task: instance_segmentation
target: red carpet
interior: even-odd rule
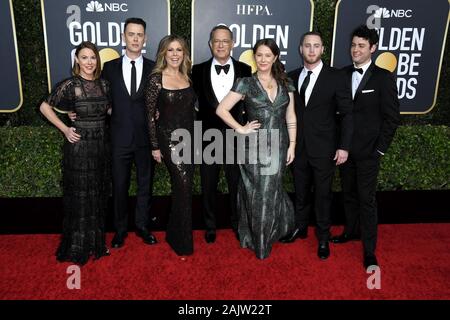
[[[53,255],[58,242],[58,235],[0,235],[0,299],[200,299],[219,299],[223,300],[246,299],[276,300],[281,299],[450,299],[450,224],[415,224],[411,225],[383,225],[379,226],[378,258],[381,268],[381,290],[368,290],[366,284],[368,276],[362,266],[361,242],[353,242],[342,245],[331,245],[331,257],[325,261],[321,261],[316,257],[317,244],[311,227],[308,240],[298,240],[293,244],[276,244],[270,257],[264,261],[257,260],[252,252],[246,249],[241,249],[230,230],[220,230],[215,244],[209,245],[203,242],[203,232],[195,231],[195,255],[183,259],[175,255],[163,240],[165,233],[155,233],[161,244],[154,246],[146,246],[134,234],[130,234],[123,249],[112,250],[112,255],[89,263],[81,268],[81,290],[69,290],[66,286],[68,263],[58,263]],[[334,227],[333,234],[340,233],[341,227]],[[108,243],[113,235],[108,234]]]

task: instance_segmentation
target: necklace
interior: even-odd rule
[[[269,90],[272,90],[274,86],[273,86],[272,82],[273,84],[273,78],[269,78],[271,79],[269,80],[267,86],[266,84],[266,88]],[[268,82],[264,79],[260,79],[258,76],[258,80],[259,78],[262,84],[263,83]],[[262,80],[264,81],[261,81]]]

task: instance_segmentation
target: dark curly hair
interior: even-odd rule
[[[360,25],[362,26],[358,26],[355,30],[354,29],[351,35],[351,39],[353,39],[353,37],[357,37],[365,39],[369,42],[371,48],[374,45],[378,44],[379,40],[379,36],[377,30],[368,28],[366,25]]]

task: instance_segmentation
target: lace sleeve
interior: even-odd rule
[[[149,132],[150,141],[152,150],[158,150],[159,148],[157,139],[156,134],[156,115],[158,99],[161,90],[162,84],[162,79],[161,74],[152,74],[148,79],[144,95],[145,95],[145,103],[147,111],[148,122]]]
[[[55,85],[55,86],[45,101],[52,107],[62,111],[72,111],[74,108],[75,97],[74,88],[74,82],[72,78],[64,80]]]

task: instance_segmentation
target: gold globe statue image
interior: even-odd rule
[[[397,66],[397,60],[396,56],[392,53],[388,52],[385,52],[381,54],[376,58],[375,64],[380,67],[388,70],[393,73]]]
[[[103,68],[104,63],[117,58],[120,57],[119,53],[113,49],[109,48],[104,48],[99,51],[100,58],[101,62],[101,66],[102,70]]]
[[[243,52],[242,53],[239,58],[239,61],[245,63],[250,66],[251,66],[252,70],[252,73],[256,72],[257,69],[253,54],[253,50],[250,49]]]

